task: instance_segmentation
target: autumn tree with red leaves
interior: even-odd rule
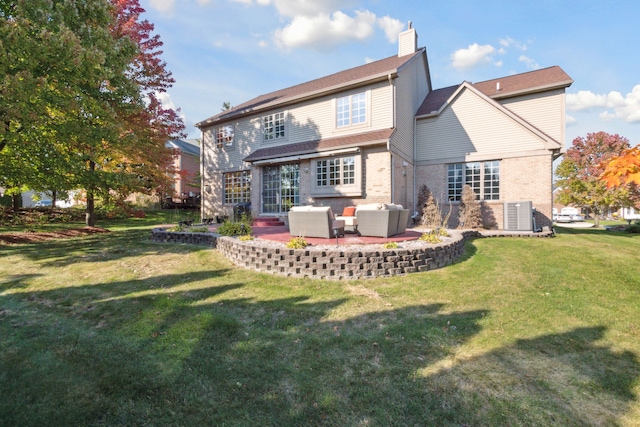
[[[556,199],[562,204],[588,208],[594,215],[595,224],[599,225],[599,218],[607,209],[627,206],[631,203],[631,197],[627,188],[607,188],[606,184],[600,178],[604,171],[606,162],[620,155],[630,146],[627,139],[616,134],[612,135],[605,132],[588,133],[585,138],[579,136],[573,140],[572,146],[567,151],[562,161],[556,170],[557,182],[560,191]]]
[[[86,0],[82,2],[53,2],[45,0],[17,0],[0,5],[0,33],[5,43],[0,44],[0,70],[6,78],[0,82],[0,125],[0,185],[16,189],[21,187],[59,189],[84,188],[87,192],[87,225],[95,225],[94,198],[124,197],[134,191],[151,191],[167,181],[174,153],[164,145],[168,139],[181,137],[184,127],[177,111],[163,107],[158,95],[171,87],[174,81],[161,58],[161,42],[151,23],[141,19],[142,9],[137,0]]]

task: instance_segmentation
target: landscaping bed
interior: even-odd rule
[[[100,233],[107,233],[109,230],[97,227],[84,227],[80,228],[75,228],[53,231],[40,232],[36,231],[30,231],[10,233],[0,233],[0,244],[18,244],[33,243],[56,239],[62,239],[90,235]]]

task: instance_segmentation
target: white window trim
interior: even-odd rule
[[[465,169],[466,165],[476,163],[480,164],[480,173],[479,177],[480,189],[480,193],[476,199],[478,202],[491,203],[501,202],[503,195],[503,187],[502,189],[503,182],[502,169],[501,165],[502,163],[500,159],[491,159],[493,160],[476,161],[460,162],[448,163],[446,171],[446,180],[447,198],[449,193],[449,167],[453,165],[462,165],[463,183],[462,182],[463,189],[466,184],[465,173]],[[490,163],[493,162],[498,162],[498,170],[499,180],[498,191],[499,199],[484,199],[485,195],[485,163]],[[449,200],[450,203],[458,204],[461,200]]]
[[[262,115],[260,118],[260,128],[262,136],[262,142],[267,143],[273,143],[283,141],[287,141],[288,139],[289,130],[288,115],[288,111],[279,111],[267,114]],[[277,114],[283,114],[284,128],[284,137],[275,137],[272,139],[265,139],[265,130],[264,121],[265,117],[273,116]]]
[[[347,94],[342,95],[337,97],[333,100],[333,121],[334,131],[340,131],[357,129],[362,128],[366,128],[370,127],[371,117],[371,90],[367,90],[365,91],[359,91]],[[365,106],[366,104],[365,121],[362,123],[345,125],[343,126],[338,126],[338,120],[337,116],[338,108],[338,100],[346,97],[350,97],[354,95],[358,95],[364,93],[365,95]],[[351,104],[350,106],[350,115],[351,113]]]
[[[310,170],[311,178],[311,187],[310,192],[312,197],[357,197],[362,196],[362,162],[360,154],[352,154],[354,155],[349,155],[330,157],[333,159],[342,159],[348,157],[354,157],[354,165],[355,179],[353,184],[330,186],[317,186],[317,161],[327,161],[329,157],[316,158],[311,161]]]
[[[235,128],[233,124],[227,124],[225,125],[221,125],[214,128],[213,134],[214,144],[217,149],[228,148],[233,146],[235,141]],[[230,128],[232,137],[230,141],[226,141],[218,142],[218,130],[223,128]]]

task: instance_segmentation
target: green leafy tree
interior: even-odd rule
[[[629,205],[629,192],[627,188],[607,188],[606,184],[600,177],[604,171],[607,161],[622,154],[629,146],[629,141],[625,138],[616,134],[612,135],[604,132],[588,133],[585,138],[579,137],[575,139],[556,170],[557,184],[561,189],[556,200],[563,204],[587,208],[593,213],[596,225],[598,225],[600,216],[609,208]]]
[[[95,225],[94,205],[96,198],[123,197],[134,191],[150,192],[164,183],[174,154],[164,146],[167,139],[181,136],[184,126],[176,111],[162,107],[158,94],[170,88],[174,81],[160,57],[162,44],[157,35],[152,35],[154,25],[139,19],[143,11],[137,0],[89,0],[81,1],[18,0],[0,5],[1,23],[0,70],[4,71],[5,78],[0,87],[0,148],[1,182],[16,188],[23,185],[33,188],[55,190],[75,188],[85,188],[87,196],[87,225]]]

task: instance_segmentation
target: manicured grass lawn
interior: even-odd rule
[[[495,238],[470,241],[465,259],[445,269],[393,278],[334,282],[285,278],[238,269],[214,250],[189,246],[152,244],[148,239],[151,225],[171,218],[153,217],[99,224],[113,231],[84,238],[0,247],[0,425],[129,426],[199,425],[232,426],[519,426],[638,426],[640,420],[640,236],[589,229],[559,229],[554,239]]]

